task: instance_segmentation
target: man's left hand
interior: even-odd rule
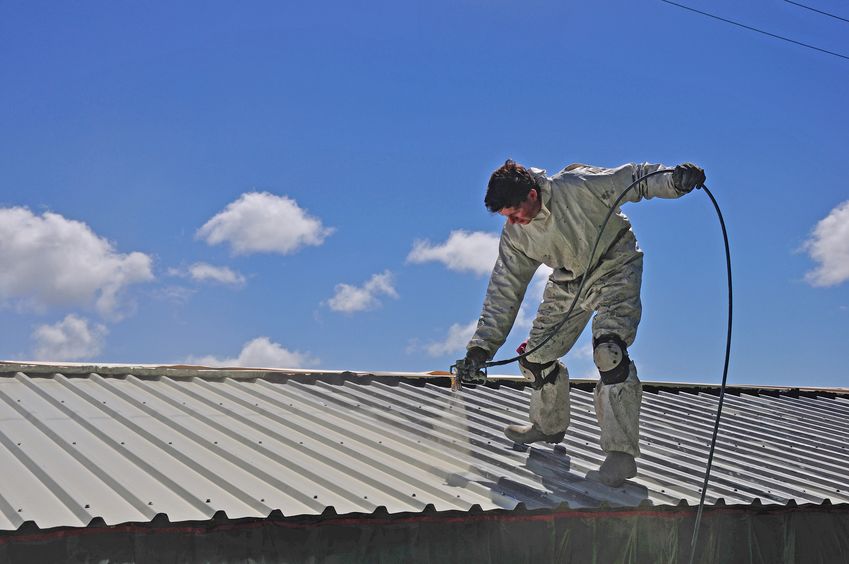
[[[682,194],[688,193],[695,188],[703,185],[706,179],[706,177],[703,169],[692,163],[684,163],[675,167],[672,174],[672,179],[675,190]]]

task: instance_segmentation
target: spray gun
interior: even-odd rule
[[[455,364],[450,367],[451,381],[451,387],[452,391],[459,391],[463,384],[474,385],[486,383],[487,377],[487,365],[486,361],[477,362],[474,359],[464,358],[458,360]]]

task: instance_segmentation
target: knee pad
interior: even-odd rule
[[[627,379],[630,371],[630,359],[628,355],[626,343],[618,336],[613,334],[607,334],[593,339],[593,359],[599,371],[601,382],[605,384],[615,384],[620,383]]]
[[[559,373],[559,364],[556,360],[545,363],[534,363],[527,361],[524,357],[519,360],[520,369],[523,375],[526,379],[530,380],[530,384],[533,389],[538,390],[542,388],[544,384],[555,382]]]

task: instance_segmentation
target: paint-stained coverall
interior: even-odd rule
[[[574,163],[550,178],[541,169],[529,169],[540,187],[541,211],[526,225],[505,223],[500,240],[499,255],[491,276],[477,329],[467,348],[480,347],[492,354],[503,344],[515,320],[528,285],[538,267],[543,263],[554,269],[547,283],[527,344],[527,350],[534,349],[563,318],[571,303],[584,275],[599,228],[622,190],[641,176],[665,167],[659,164],[629,164],[614,168],[600,168]],[[525,359],[534,363],[546,363],[564,356],[572,347],[594,312],[592,337],[615,334],[630,346],[634,341],[641,314],[640,292],[643,258],[627,217],[617,210],[606,226],[581,295],[569,319],[551,340]],[[601,447],[605,452],[620,451],[639,457],[639,413],[642,389],[632,362],[627,379],[620,383],[603,385],[600,380],[594,392],[595,408],[601,432]],[[565,431],[569,424],[569,385],[567,370],[561,364],[558,379],[532,391],[529,419],[547,435]],[[676,198],[684,194],[674,188],[671,174],[657,174],[645,180],[629,191],[623,201],[634,202],[655,197]]]

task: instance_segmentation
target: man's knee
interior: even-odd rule
[[[528,361],[526,357],[522,357],[519,361],[520,369],[524,377],[531,381],[531,387],[534,389],[541,389],[544,384],[553,383],[556,381],[560,371],[560,363],[555,360],[545,363],[535,363]]]
[[[629,374],[631,362],[628,353],[626,343],[616,334],[606,334],[593,339],[593,359],[599,371],[601,384],[617,384],[626,380]]]

